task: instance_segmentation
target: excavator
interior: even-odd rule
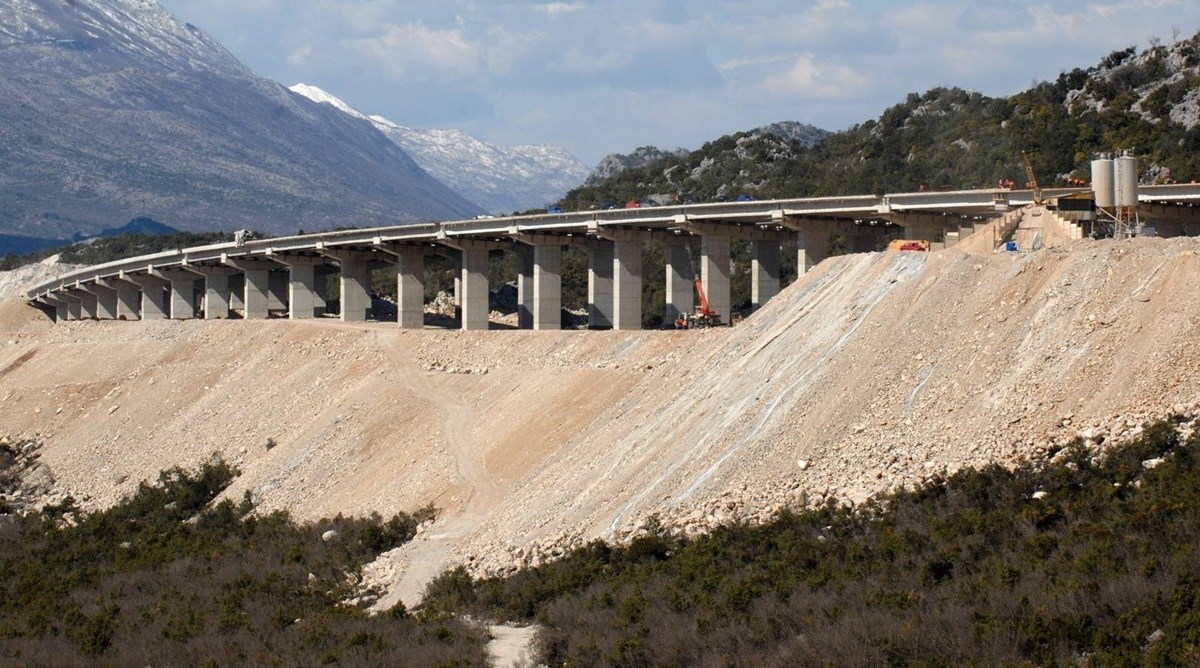
[[[717,327],[722,325],[720,314],[711,309],[704,290],[702,278],[698,274],[693,266],[694,285],[699,299],[699,306],[695,313],[689,314],[680,314],[674,323],[676,329],[687,329]]]

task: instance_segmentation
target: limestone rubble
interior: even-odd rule
[[[480,573],[497,573],[552,558],[592,537],[626,538],[655,513],[668,525],[693,533],[726,521],[755,521],[782,507],[831,499],[853,503],[963,467],[1047,457],[1075,435],[1099,445],[1117,440],[1141,421],[1171,412],[1195,415],[1200,408],[1200,258],[1200,239],[1068,241],[1041,251],[1016,253],[956,250],[848,255],[827,260],[737,328],[678,332],[399,331],[394,324],[278,321],[79,322],[54,325],[18,300],[0,306],[0,433],[45,443],[40,459],[53,473],[57,489],[95,506],[109,505],[167,466],[197,464],[217,450],[244,471],[228,494],[239,499],[247,489],[265,509],[286,508],[299,517],[412,510],[432,502],[442,515],[411,544],[376,562],[367,578],[410,602],[441,569],[460,562]]]

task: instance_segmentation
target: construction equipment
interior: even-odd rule
[[[1021,155],[1023,159],[1027,177],[1029,184],[1033,191],[1034,200],[1034,204],[1038,206],[1043,205],[1044,199],[1042,190],[1038,183],[1031,159],[1026,151],[1021,150]]]
[[[929,251],[930,247],[930,242],[924,240],[896,239],[888,243],[887,251]]]
[[[699,305],[694,313],[688,314],[680,314],[674,323],[675,329],[687,329],[717,327],[722,325],[721,315],[710,307],[703,285],[703,280],[692,264],[695,289],[699,300]]]

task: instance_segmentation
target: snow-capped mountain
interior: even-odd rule
[[[204,32],[173,17],[154,0],[3,0],[0,4],[0,233],[59,238],[95,233],[143,215],[184,230],[251,228],[273,233],[470,216],[482,210],[436,180],[369,123],[292,94],[284,86],[255,75]]]
[[[333,95],[315,86],[298,83],[291,90],[316,102],[329,105],[355,118],[371,121],[377,129],[402,148],[424,169],[467,199],[480,205],[492,213],[505,213],[541,207],[556,201],[569,190],[579,185],[590,171],[573,156],[560,147],[546,145],[506,147],[487,143],[459,130],[421,130],[401,126],[381,116],[367,116]]]

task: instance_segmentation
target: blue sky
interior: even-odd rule
[[[995,0],[988,2],[808,0],[635,0],[532,2],[517,0],[160,0],[173,14],[208,31],[249,67],[286,85],[302,82],[318,85],[365,112],[418,128],[460,128],[488,141],[503,144],[548,143],[562,145],[590,166],[610,152],[626,152],[640,145],[691,148],[722,135],[780,120],[798,120],[836,131],[874,117],[907,94],[945,84],[1005,96],[1074,67],[1089,67],[1114,49],[1195,34],[1200,28],[1200,3],[1193,0]]]

